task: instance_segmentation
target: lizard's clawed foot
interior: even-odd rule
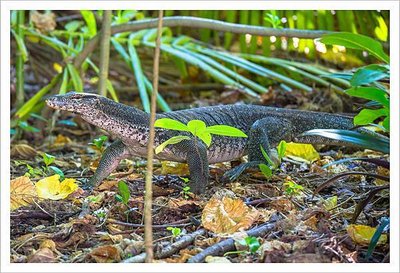
[[[260,161],[251,161],[249,162],[243,163],[236,167],[228,171],[223,175],[222,180],[227,183],[235,181],[244,171],[250,168],[255,167],[264,162]]]

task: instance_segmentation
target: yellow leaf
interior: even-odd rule
[[[287,143],[286,147],[285,156],[291,156],[298,157],[304,159],[308,162],[311,162],[316,160],[320,158],[318,153],[311,144],[305,144],[297,143],[289,142],[291,143]]]
[[[331,210],[337,206],[337,196],[333,196],[329,198],[328,198],[325,200],[323,200],[323,206],[327,211]]]
[[[78,187],[75,179],[66,178],[61,184],[59,180],[59,175],[53,175],[53,176],[42,179],[36,183],[36,188],[38,196],[44,199],[58,200],[66,198],[70,194],[74,192]]]
[[[181,175],[189,175],[189,169],[187,164],[185,163],[181,163],[169,161],[162,161],[161,164],[161,174],[164,175],[170,174]]]
[[[53,64],[53,69],[58,73],[62,73],[63,69],[63,68],[59,63],[55,62]]]
[[[212,231],[216,233],[226,233],[231,234],[237,231],[241,230],[245,230],[251,226],[255,220],[257,220],[259,216],[259,213],[256,209],[248,207],[242,200],[238,199],[234,199],[227,197],[223,197],[222,200],[217,199],[213,198],[208,202],[204,208],[202,215],[202,225],[207,229]]]
[[[352,225],[354,224],[347,226],[347,231],[349,235],[355,243],[366,246],[369,245],[370,241],[376,230],[376,228],[364,225]],[[378,241],[377,245],[382,245],[386,243],[387,241],[387,236],[386,234],[382,234]]]
[[[37,195],[34,184],[32,183],[28,177],[23,176],[15,179],[11,181],[10,188],[10,199],[11,205],[10,203],[11,210],[14,210],[19,208],[20,207],[28,205],[32,203],[34,198],[38,196]]]

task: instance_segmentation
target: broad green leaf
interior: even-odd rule
[[[380,60],[386,63],[390,63],[390,59],[388,55],[384,52],[381,44],[377,41],[367,36],[352,33],[344,32],[338,32],[340,33],[335,33],[323,35],[320,41],[325,44],[332,45],[339,45],[354,49],[364,50],[368,52],[376,57]]]
[[[129,188],[125,182],[121,180],[121,181],[118,182],[118,189],[119,193],[122,198],[122,202],[125,204],[127,204],[129,200],[130,196],[130,192]]]
[[[211,144],[212,140],[212,135],[209,133],[205,131],[201,131],[197,133],[196,132],[197,137],[201,139],[207,146],[208,148]]]
[[[387,73],[387,69],[379,65],[373,64],[358,69],[351,78],[350,83],[353,87],[357,86],[364,85],[377,81],[381,79],[389,77],[389,74]]]
[[[176,144],[184,140],[190,140],[191,138],[187,136],[178,135],[178,136],[171,137],[171,138],[166,141],[162,143],[158,146],[156,147],[155,152],[157,154],[163,151],[167,145],[174,144]]]
[[[249,137],[242,131],[234,127],[226,125],[214,125],[206,128],[206,131],[212,134],[224,136],[237,137]]]
[[[45,165],[48,166],[54,162],[55,161],[55,157],[52,155],[46,153],[42,153],[44,154],[42,155]]]
[[[190,130],[187,125],[183,124],[183,123],[173,119],[167,118],[156,119],[154,126],[160,128],[168,129],[172,130],[185,131],[190,131]]]
[[[266,178],[271,178],[272,176],[272,171],[270,167],[265,164],[259,164],[259,166],[258,164],[259,168]]]
[[[340,141],[347,142],[352,146],[357,146],[373,150],[380,151],[384,153],[389,153],[390,151],[389,147],[390,143],[388,138],[382,137],[378,135],[371,135],[354,131],[349,130],[327,129],[313,129],[315,130],[310,130],[300,135],[301,136],[319,136]]]
[[[362,98],[378,102],[387,108],[390,108],[390,104],[389,100],[386,96],[386,94],[383,90],[373,87],[353,87],[353,88],[346,90],[346,94],[356,97]]]
[[[97,29],[96,20],[93,12],[89,10],[81,10],[81,13],[85,21],[88,28],[88,31],[91,37],[95,36],[97,33]]]
[[[199,120],[192,120],[187,123],[187,127],[192,134],[196,136],[198,136],[198,134],[200,134],[205,131],[207,126],[206,125],[203,121]]]
[[[387,108],[383,108],[379,109],[365,109],[361,110],[359,114],[354,117],[354,124],[357,125],[366,125],[372,123],[378,118],[383,116],[387,116],[389,113]]]

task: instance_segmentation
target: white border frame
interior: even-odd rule
[[[399,109],[399,26],[399,1],[329,1],[236,1],[6,1],[2,0],[1,5],[1,117],[1,201],[1,272],[8,272],[137,272],[150,272],[154,271],[171,272],[249,272],[281,271],[298,272],[335,272],[339,271],[356,272],[399,272],[399,167]],[[391,76],[391,89],[394,90],[391,95],[391,163],[392,167],[390,196],[391,208],[391,264],[386,264],[245,264],[124,264],[13,264],[9,263],[10,251],[9,186],[10,176],[10,138],[9,134],[10,118],[10,92],[10,10],[20,9],[31,10],[107,9],[170,10],[194,10],[209,9],[222,10],[234,8],[236,10],[280,9],[301,10],[311,9],[362,10],[374,9],[379,10],[390,10],[390,20]]]

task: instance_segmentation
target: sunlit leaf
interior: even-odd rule
[[[247,137],[247,135],[242,131],[241,130],[231,126],[225,125],[214,125],[206,128],[206,131],[212,134],[224,136],[237,137]]]
[[[338,32],[340,33],[335,33],[323,35],[320,41],[325,44],[332,45],[339,45],[354,49],[364,50],[368,52],[376,57],[380,60],[386,63],[390,62],[389,56],[384,52],[381,44],[375,40],[367,36],[362,35],[353,33],[343,32]]]
[[[184,140],[190,140],[191,138],[187,136],[186,136],[178,135],[180,136],[176,136],[172,137],[166,141],[160,144],[160,145],[156,147],[155,152],[157,154],[163,151],[167,145],[174,144],[176,144]]]
[[[205,131],[206,129],[206,125],[203,121],[199,120],[192,120],[187,123],[187,127],[192,134],[196,136],[197,136],[197,133],[201,133]]]
[[[82,10],[80,11],[82,15],[82,16],[84,19],[88,28],[88,31],[91,37],[95,36],[97,33],[97,27],[96,20],[95,16],[93,12],[89,10]]]
[[[286,148],[285,155],[288,156],[293,156],[302,158],[308,161],[308,162],[312,162],[320,158],[319,154],[311,144],[307,144],[295,143],[291,142],[286,144]]]
[[[362,245],[366,246],[370,244],[371,239],[376,231],[376,228],[364,225],[352,225],[354,224],[347,226],[347,232],[354,242],[360,245]],[[387,240],[387,236],[386,234],[382,234],[377,243],[377,245],[382,245],[386,244]]]
[[[23,206],[26,206],[32,203],[33,201],[37,196],[36,190],[34,185],[30,180],[29,178],[25,176],[21,176],[11,181],[10,188],[10,209],[13,210],[17,209]]]
[[[186,131],[190,131],[187,125],[183,124],[183,123],[173,119],[167,118],[156,119],[154,126],[160,128],[168,129],[173,130]]]
[[[359,114],[354,117],[354,124],[357,125],[366,125],[372,123],[378,118],[384,116],[388,116],[389,113],[388,110],[389,109],[383,108],[379,109],[362,109]]]
[[[40,180],[35,184],[37,193],[40,198],[46,199],[57,200],[64,199],[70,194],[74,192],[78,187],[75,179],[68,178],[64,180],[64,181],[60,183],[60,176],[57,174],[52,176],[44,178]]]
[[[122,202],[125,204],[127,204],[130,198],[130,192],[129,188],[125,182],[123,181],[119,181],[118,183],[118,187],[119,193],[122,198]]]
[[[271,178],[272,176],[272,171],[270,167],[265,164],[259,164],[259,166],[258,164],[259,168],[266,178]]]
[[[390,108],[390,104],[389,100],[386,96],[386,93],[382,90],[378,88],[372,87],[353,87],[353,88],[346,90],[346,94],[356,97],[362,98],[378,102],[384,106],[388,108]]]

